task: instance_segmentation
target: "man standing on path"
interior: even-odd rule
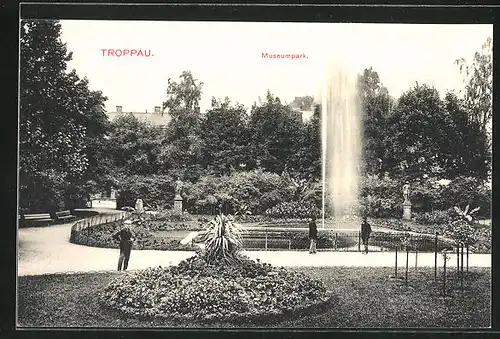
[[[317,227],[314,216],[310,219],[309,226],[309,234],[310,244],[309,253],[312,254],[316,254],[316,250],[317,232]]]
[[[122,263],[123,265],[123,270],[127,269],[132,247],[133,241],[133,235],[129,227],[133,223],[129,220],[124,221],[124,228],[115,234],[114,233],[113,239],[120,242],[120,253],[118,263],[118,271],[122,271]]]
[[[365,248],[364,254],[367,254],[368,252],[368,243],[370,235],[372,231],[370,224],[367,222],[367,218],[368,217],[364,216],[363,219],[361,226],[361,238]]]

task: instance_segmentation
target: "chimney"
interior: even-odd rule
[[[160,106],[155,106],[154,109],[154,113],[160,113]]]
[[[118,113],[122,113],[122,106],[116,106],[116,112]]]

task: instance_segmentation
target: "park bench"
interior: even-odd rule
[[[70,211],[68,210],[64,210],[66,211],[62,211],[56,212],[56,218],[58,221],[69,220],[76,218],[76,216],[72,215]]]
[[[43,224],[49,223],[54,221],[54,220],[49,213],[39,213],[37,214],[21,214],[20,217],[20,226]]]

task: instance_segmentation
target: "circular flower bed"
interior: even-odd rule
[[[200,223],[186,222],[176,223],[160,221],[156,221],[145,220],[142,225],[134,225],[132,230],[134,234],[135,240],[133,245],[133,249],[146,250],[193,250],[191,243],[182,245],[179,240],[156,236],[157,231],[173,231],[181,230],[188,231],[200,229]],[[122,220],[101,225],[93,226],[78,232],[72,237],[72,242],[83,245],[95,247],[112,248],[119,248],[119,243],[113,239],[113,235],[123,227]]]
[[[214,265],[208,264],[198,255],[182,261],[178,266],[166,268],[151,268],[122,276],[110,284],[100,295],[99,300],[103,306],[131,315],[149,318],[205,322],[212,321],[239,322],[273,319],[273,316],[289,315],[315,307],[329,300],[329,296],[322,282],[312,279],[301,273],[289,271],[283,268],[277,268],[242,257],[238,264],[222,264]]]

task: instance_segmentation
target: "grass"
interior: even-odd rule
[[[331,303],[317,312],[299,318],[266,325],[267,327],[300,328],[410,328],[424,327],[445,328],[482,328],[490,326],[491,307],[490,302],[490,268],[471,268],[466,280],[463,296],[458,292],[458,283],[451,271],[447,283],[447,297],[441,295],[441,283],[435,284],[433,280],[433,270],[425,268],[410,272],[408,287],[402,281],[389,278],[394,271],[390,268],[333,267],[324,268],[302,267],[293,269],[322,280],[336,296]],[[18,277],[18,327],[111,327],[115,328],[168,327],[201,327],[204,325],[193,323],[182,324],[177,322],[141,320],[127,317],[101,308],[97,301],[96,294],[121,273],[115,272],[62,275],[49,275]],[[209,327],[235,327],[235,324],[219,323],[211,323]],[[245,325],[245,327],[260,327],[257,325]],[[397,274],[403,276],[404,272]]]

